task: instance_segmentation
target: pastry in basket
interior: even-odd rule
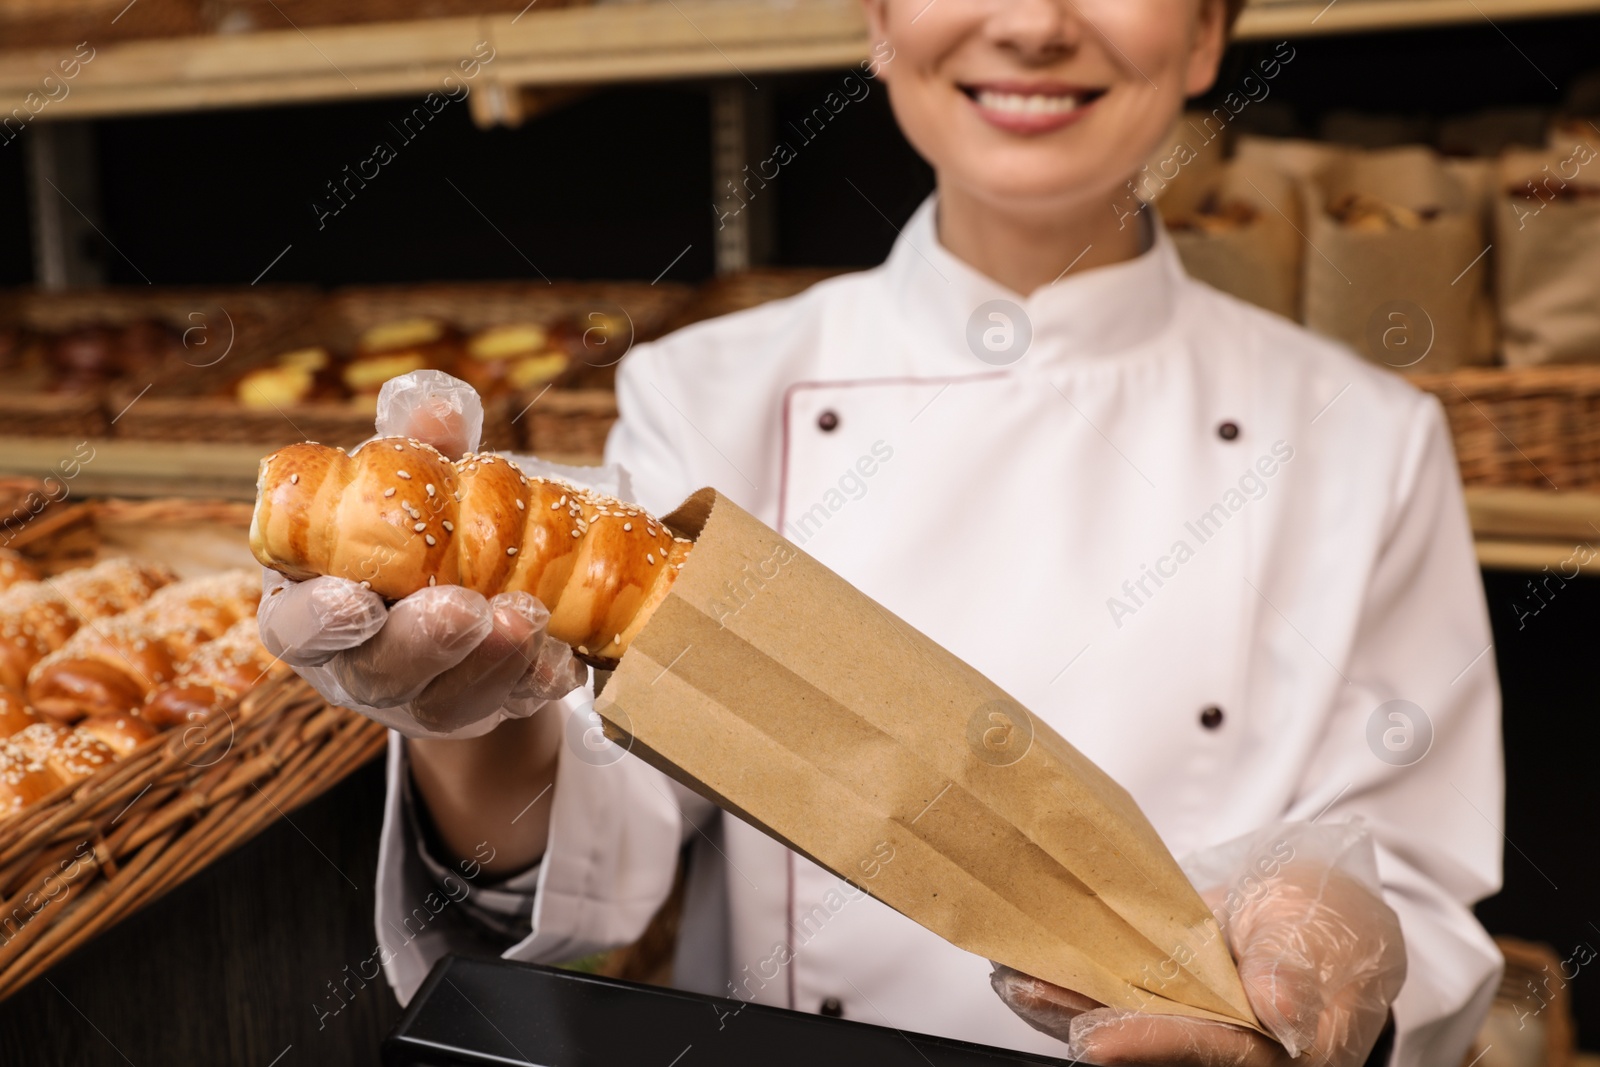
[[[167,568],[115,559],[36,582],[22,582],[0,594],[0,686],[19,693],[26,690],[28,673],[39,660],[64,644],[84,623],[111,616],[144,602],[155,590],[177,579]]]
[[[48,796],[63,785],[63,781],[41,761],[23,748],[6,739],[0,742],[0,816],[13,813]]]
[[[1335,198],[1328,205],[1328,213],[1345,228],[1360,232],[1387,232],[1398,230],[1418,229],[1439,215],[1439,208],[1427,207],[1416,210],[1363,193],[1347,193]]]
[[[37,581],[40,577],[39,573],[21,554],[9,549],[0,548],[0,593],[23,581]]]
[[[665,596],[692,547],[638,507],[552,479],[525,476],[515,465],[493,454],[469,454],[453,464],[430,446],[411,439],[378,438],[352,455],[313,443],[285,447],[262,461],[249,540],[258,561],[297,580],[329,574],[359,581],[386,598],[399,598],[436,583],[463,585],[486,595],[512,591],[530,592],[551,611],[548,633],[569,644],[591,665],[613,666]]]
[[[450,324],[434,318],[416,318],[387,323],[367,330],[358,341],[353,358],[341,368],[341,379],[346,388],[357,398],[375,398],[384,383],[394,377],[420,369],[450,369],[459,357],[460,335]]]
[[[1214,192],[1204,197],[1192,213],[1176,215],[1165,219],[1168,229],[1174,232],[1191,232],[1211,236],[1233,232],[1245,228],[1254,222],[1258,216],[1256,208],[1245,201],[1234,199],[1221,199]]]
[[[462,358],[457,362],[455,372],[486,397],[498,396],[509,391],[540,388],[559,379],[571,367],[571,356],[553,341],[550,332],[537,323],[513,323],[484,328],[468,338]]]
[[[199,720],[230,703],[254,687],[269,671],[276,660],[262,645],[254,613],[241,619],[219,638],[204,645],[180,667],[177,677],[171,682],[155,689],[150,693],[140,713],[147,722],[163,729]]]
[[[69,783],[87,777],[114,761],[115,757],[111,749],[93,735],[81,730],[51,722],[41,722],[28,726],[10,738],[7,743],[44,766],[62,782]]]
[[[8,738],[30,725],[44,721],[27,707],[21,696],[8,690],[0,689],[0,739]]]
[[[159,735],[159,729],[133,712],[119,712],[87,718],[77,724],[76,729],[94,737],[106,745],[118,759],[124,758],[148,740]]]
[[[30,671],[26,696],[36,711],[69,723],[85,716],[137,710],[151,691],[175,678],[179,665],[242,618],[253,618],[260,593],[259,578],[241,570],[175,583],[158,592],[139,608],[82,628],[60,647],[41,659]]]
[[[315,346],[290,351],[280,355],[270,364],[248,372],[235,383],[233,394],[237,402],[246,407],[263,410],[280,409],[312,401],[340,399],[343,393],[333,359],[326,348]]]

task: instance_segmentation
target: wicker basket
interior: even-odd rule
[[[619,416],[615,393],[605,390],[563,390],[551,389],[528,406],[518,421],[523,428],[522,448],[555,461],[598,461],[603,453],[607,435]]]
[[[259,350],[313,310],[315,291],[298,287],[267,287],[242,289],[129,287],[51,292],[20,290],[0,295],[0,324],[33,332],[57,332],[93,323],[118,326],[153,317],[182,334],[183,354],[142,380],[130,380],[101,391],[81,393],[50,393],[30,388],[27,375],[7,371],[8,389],[0,393],[0,436],[53,436],[82,438],[105,435],[130,404],[170,390],[194,390],[228,374],[238,352]]]
[[[310,800],[383,751],[383,729],[354,713],[328,706],[296,678],[270,681],[237,704],[184,731],[169,731],[123,760],[0,823],[0,915],[5,941],[0,946],[0,997],[9,996],[87,940],[181,882],[291,810]]]
[[[1450,373],[1412,377],[1411,382],[1437,396],[1446,408],[1463,481],[1469,486],[1528,487],[1550,490],[1600,489],[1600,366],[1548,366],[1527,368],[1472,368]]]
[[[184,730],[172,730],[152,739],[132,754],[14,814],[0,818],[0,998],[11,995],[83,943],[173,887],[293,809],[310,800],[382,752],[386,734],[373,722],[346,710],[330,707],[285,669],[274,674],[241,701]],[[211,521],[233,526],[248,519],[249,505],[157,501],[78,504],[58,509],[61,516],[88,507],[103,524],[167,525],[182,533]]]
[[[128,409],[117,422],[114,433],[128,438],[261,444],[265,449],[304,439],[348,447],[372,435],[373,417],[370,403],[314,403],[267,411],[247,409],[233,402],[226,384],[245,369],[258,366],[289,348],[318,345],[349,352],[364,331],[382,323],[420,316],[443,318],[467,330],[520,321],[584,315],[589,312],[625,310],[641,340],[657,335],[690,296],[686,287],[637,283],[587,283],[499,282],[346,288],[326,299],[294,328],[238,354],[226,380],[192,378],[166,384]],[[523,431],[512,422],[529,401],[510,396],[486,404],[484,448],[509,449],[521,444]]]

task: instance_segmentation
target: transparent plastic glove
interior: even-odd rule
[[[997,965],[990,982],[1005,1003],[1036,1029],[1065,1041],[1071,1057],[1097,1065],[1154,1064],[1199,1067],[1279,1067],[1299,1060],[1321,1067],[1360,1067],[1377,1040],[1405,977],[1405,950],[1397,917],[1381,898],[1371,842],[1358,822],[1320,827],[1303,824],[1284,824],[1220,847],[1185,864],[1222,927],[1256,1016],[1277,1041],[1222,1023],[1108,1008],[1070,991]]]
[[[345,578],[319,577],[298,584],[271,570],[264,573],[264,589],[258,619],[263,642],[332,703],[352,708],[409,737],[471,737],[486,733],[506,718],[524,717],[586,683],[587,671],[565,644],[546,635],[549,611],[528,593],[505,593],[489,598],[465,587],[431,586],[387,606],[380,596]],[[463,382],[436,371],[420,371],[389,381],[379,394],[377,425],[380,436],[403,435],[428,442],[453,458],[477,446],[483,412],[477,394]]]

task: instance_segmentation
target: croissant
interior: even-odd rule
[[[410,439],[379,437],[353,455],[313,443],[290,446],[262,460],[249,540],[257,560],[297,581],[328,574],[356,581],[389,599],[401,598],[433,584],[462,585],[488,596],[515,591],[531,593],[550,610],[549,634],[571,645],[589,664],[612,667],[664,597],[693,546],[637,507],[548,478],[526,476],[514,463],[493,454],[469,454],[453,463],[427,444]]]
[[[0,594],[0,686],[20,693],[25,690],[29,672],[39,660],[65,643],[85,620],[93,621],[117,614],[146,600],[155,590],[177,579],[167,568],[114,559],[52,578],[20,583]]]
[[[155,593],[143,606],[81,629],[57,649],[45,656],[30,670],[27,695],[35,710],[63,721],[139,708],[150,691],[176,677],[180,664],[243,617],[253,617],[260,594],[259,579],[241,570],[172,584]]]

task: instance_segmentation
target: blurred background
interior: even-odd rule
[[[586,4],[552,0],[0,0],[0,519],[6,545],[49,574],[133,540],[187,561],[234,557],[262,453],[303,438],[350,445],[370,434],[372,398],[388,376],[431,365],[470,379],[489,397],[488,444],[594,463],[615,413],[614,365],[629,346],[691,321],[795,293],[830,273],[878,264],[933,179],[894,126],[856,4],[847,0],[663,0]],[[1197,101],[1129,193],[1155,203],[1197,277],[1348,343],[1438,396],[1449,413],[1478,543],[1506,706],[1505,889],[1478,909],[1509,957],[1500,999],[1475,1051],[1484,1067],[1568,1064],[1600,1043],[1600,864],[1591,847],[1600,728],[1592,659],[1600,639],[1600,118],[1600,2],[1588,0],[1280,0],[1247,8],[1215,89]],[[372,737],[324,730],[305,708],[291,747],[282,724],[228,737],[228,763],[135,761],[0,827],[0,1062],[114,1062],[369,1063],[399,1013],[387,988],[357,975],[371,951],[372,882],[383,781]],[[49,908],[29,894],[83,842],[98,850]],[[129,830],[116,808],[131,795],[143,829]]]

